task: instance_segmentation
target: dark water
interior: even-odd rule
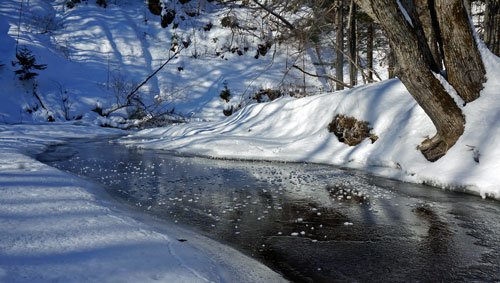
[[[234,247],[266,264],[292,281],[303,282],[449,281],[484,282],[500,281],[500,206],[498,202],[423,186],[408,184],[367,175],[360,172],[344,170],[335,167],[309,164],[232,161],[180,156],[167,152],[132,149],[103,142],[77,142],[56,146],[39,156],[39,160],[61,169],[90,178],[104,185],[110,194],[148,213],[184,225]]]

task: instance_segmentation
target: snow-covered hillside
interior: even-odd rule
[[[236,40],[229,29],[219,26],[220,18],[229,12],[213,3],[192,1],[198,10],[203,5],[203,13],[198,17],[186,20],[176,29],[160,27],[160,18],[150,13],[144,1],[111,1],[106,8],[99,7],[91,1],[83,1],[72,9],[68,9],[63,0],[39,0],[23,1],[7,0],[0,3],[0,64],[4,65],[0,70],[0,84],[1,90],[0,121],[11,123],[35,120],[44,121],[50,113],[59,121],[80,116],[89,121],[103,119],[91,110],[97,107],[110,108],[123,100],[128,93],[175,53],[170,49],[175,44],[179,49],[185,43],[189,45],[141,89],[139,95],[143,103],[158,112],[173,111],[184,116],[215,120],[223,118],[222,111],[224,103],[219,97],[220,92],[226,84],[237,100],[258,90],[286,84],[287,80],[294,82],[294,70],[287,72],[285,56],[274,56],[271,51],[258,59],[254,58],[258,39],[248,39],[239,34],[238,41],[247,42],[250,49],[244,52],[227,52],[228,41]],[[45,70],[38,71],[36,91],[40,96],[50,112],[40,111],[32,115],[26,112],[38,103],[33,97],[33,83],[19,81],[13,72],[18,68],[10,65],[15,60],[17,40],[20,48],[28,48],[35,57],[37,63],[48,65]],[[210,23],[215,23],[209,30],[203,27]],[[312,78],[311,84],[318,85],[317,79]],[[126,113],[116,112],[117,116],[125,117]]]

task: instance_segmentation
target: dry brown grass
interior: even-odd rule
[[[360,144],[364,139],[369,138],[374,143],[378,138],[377,136],[371,133],[371,129],[368,122],[364,121],[357,120],[356,118],[343,115],[336,115],[332,121],[328,126],[328,130],[336,135],[340,142],[353,146]]]

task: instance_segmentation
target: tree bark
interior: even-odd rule
[[[467,12],[462,0],[435,0],[435,6],[440,32],[442,39],[442,45],[444,53],[444,62],[446,70],[448,82],[454,87],[460,97],[467,103],[471,102],[478,98],[486,80],[486,73],[483,62],[475,41]]]
[[[343,0],[337,0],[336,3],[337,7],[336,8],[336,43],[337,47],[336,52],[336,77],[337,81],[343,82],[343,77],[344,57],[343,53],[344,41],[344,35],[343,28],[344,30],[343,17]],[[336,86],[336,90],[340,90],[345,89],[343,85],[337,82]]]
[[[450,147],[454,145],[464,130],[465,118],[453,99],[446,91],[432,71],[435,67],[427,42],[422,42],[419,32],[414,30],[419,26],[415,22],[409,23],[405,18],[396,1],[390,0],[356,0],[357,4],[364,9],[371,11],[375,18],[387,35],[397,62],[397,74],[410,93],[430,118],[437,131],[434,137],[424,140],[419,148],[426,158],[431,161],[435,161],[444,155]]]
[[[496,56],[500,56],[500,0],[487,0],[486,5],[484,23],[484,42],[488,47]]]
[[[392,49],[392,47],[389,47],[388,54],[387,53],[388,60],[387,58],[388,72],[388,78],[390,79],[395,78],[396,74],[395,73],[396,62],[395,59],[394,52]]]
[[[421,23],[427,43],[430,49],[434,63],[439,70],[443,69],[442,63],[443,59],[442,56],[442,52],[440,42],[441,41],[439,28],[436,22],[432,20],[436,17],[435,12],[433,5],[434,0],[414,0],[416,16],[417,16]]]
[[[367,28],[367,61],[368,75],[367,77],[368,83],[372,83],[374,81],[373,78],[373,51],[374,31],[374,26],[373,22],[369,22]]]
[[[410,24],[410,28],[417,38],[416,44],[417,44],[423,55],[425,60],[429,66],[431,70],[437,73],[441,71],[439,64],[434,57],[431,47],[436,42],[430,42],[425,31],[427,29],[432,29],[433,26],[431,21],[428,23],[430,26],[426,28],[419,15],[418,10],[418,6],[419,0],[400,0],[402,5],[409,17],[411,22],[405,21],[406,23]],[[433,0],[428,0],[428,2],[435,1]],[[423,9],[427,9],[424,6]]]
[[[357,39],[356,34],[356,6],[354,0],[350,0],[350,5],[348,21],[348,32],[349,36],[348,40],[349,50],[349,57],[351,58],[349,66],[349,71],[350,85],[354,87],[357,83],[357,68],[356,64],[357,62],[356,43]]]

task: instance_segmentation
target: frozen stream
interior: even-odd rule
[[[289,279],[298,282],[395,281],[500,281],[500,203],[473,196],[379,178],[354,171],[323,165],[219,160],[196,157],[179,156],[168,152],[132,149],[105,142],[74,141],[68,144],[52,147],[38,158],[49,165],[92,179],[103,185],[111,195],[143,211],[190,228],[217,240],[226,243],[263,262]]]

